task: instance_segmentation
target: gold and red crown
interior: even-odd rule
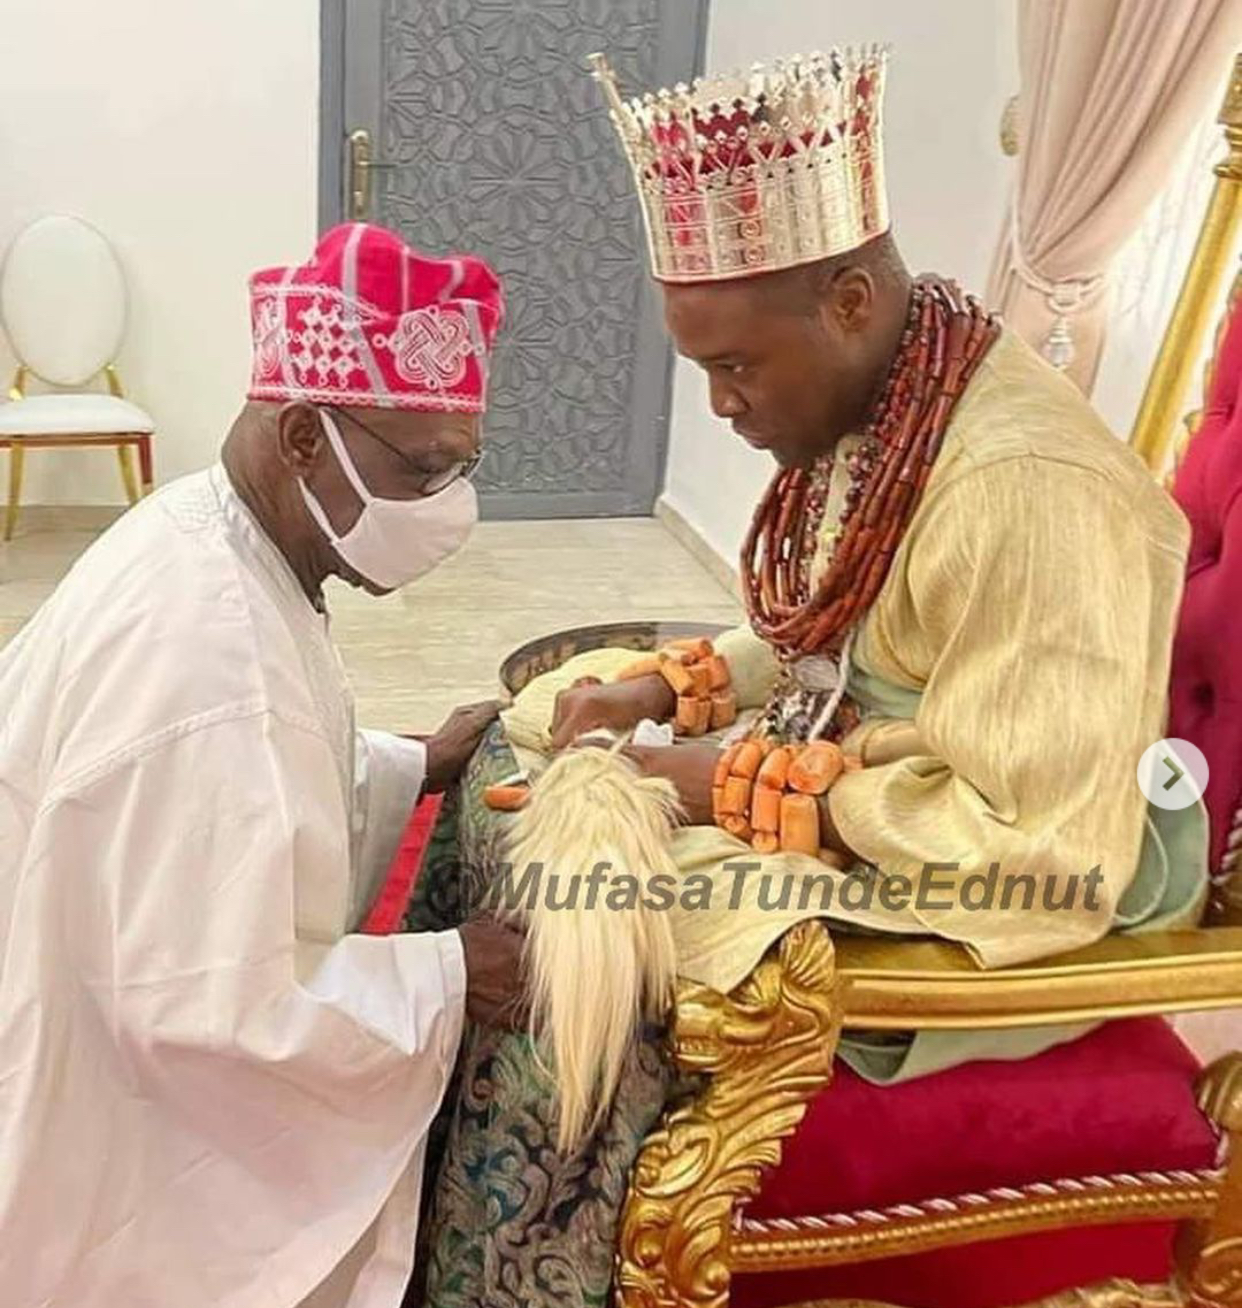
[[[655,278],[680,283],[731,279],[782,269],[848,252],[886,231],[889,225],[882,152],[882,103],[887,51],[880,46],[831,50],[755,66],[748,72],[717,75],[625,100],[604,55],[590,56],[637,183]]]

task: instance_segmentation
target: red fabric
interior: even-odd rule
[[[1167,1279],[1171,1268],[1174,1223],[1145,1223],[1126,1226],[1075,1227],[1049,1233],[972,1244],[837,1268],[733,1277],[730,1299],[731,1308],[770,1308],[822,1298],[865,1298],[912,1308],[1002,1308],[1116,1276],[1153,1284]]]
[[[1027,1183],[1100,1174],[1213,1166],[1217,1136],[1196,1107],[1192,1085],[1199,1063],[1163,1019],[1142,1017],[1110,1023],[1077,1040],[1021,1061],[978,1061],[906,1083],[876,1087],[838,1063],[834,1083],[818,1096],[746,1215],[756,1217],[790,1217],[854,1211]]]
[[[745,1216],[759,1218],[827,1215],[1065,1178],[1212,1167],[1216,1160],[1217,1136],[1195,1105],[1193,1085],[1198,1063],[1162,1018],[1120,1020],[1026,1061],[980,1061],[908,1083],[876,1088],[839,1064],[833,1084],[817,1098]],[[1060,1231],[830,1269],[736,1278],[731,1296],[736,1308],[760,1308],[819,1297],[865,1297],[922,1308],[985,1308],[1025,1301],[1113,1275],[1158,1282],[1170,1272],[1172,1224],[1148,1223]]]
[[[1242,801],[1242,639],[1242,445],[1242,297],[1236,300],[1218,358],[1200,430],[1193,439],[1176,477],[1173,494],[1191,521],[1192,537],[1186,585],[1173,655],[1169,735],[1193,742],[1203,753],[1211,770],[1205,798],[1211,821],[1211,869],[1219,868],[1231,820]]]
[[[362,927],[363,933],[381,935],[391,933],[399,929],[443,803],[443,795],[433,794],[423,798],[414,808],[383,886]]]
[[[467,255],[431,259],[408,246],[397,234],[368,223],[341,224],[324,235],[310,261],[301,267],[268,269],[253,274],[250,287],[254,350],[250,399],[266,401],[296,400],[424,411],[483,412],[487,377],[487,354],[505,313],[499,279],[485,262]]]

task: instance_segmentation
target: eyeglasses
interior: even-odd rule
[[[420,466],[407,454],[364,422],[345,410],[329,405],[325,407],[337,417],[346,419],[393,453],[408,469],[421,479],[420,490],[423,495],[428,496],[438,493],[460,479],[471,480],[482,461],[485,450],[481,449],[468,458],[460,460],[441,470],[430,472]]]

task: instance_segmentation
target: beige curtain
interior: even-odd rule
[[[992,270],[988,299],[1014,328],[1089,392],[1100,357],[1107,307],[1106,276],[1110,261],[1136,228],[1161,185],[1181,144],[1220,92],[1233,55],[1242,45],[1242,0],[1019,0],[1019,149],[1015,200]]]

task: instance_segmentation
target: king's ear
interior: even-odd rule
[[[856,332],[866,327],[872,317],[876,295],[876,282],[870,270],[861,266],[852,266],[842,270],[834,277],[826,297],[827,307],[839,329],[846,332]]]
[[[286,463],[300,473],[306,471],[316,462],[320,448],[325,439],[319,411],[315,406],[304,401],[292,401],[282,405],[275,416],[277,445],[281,455]]]

